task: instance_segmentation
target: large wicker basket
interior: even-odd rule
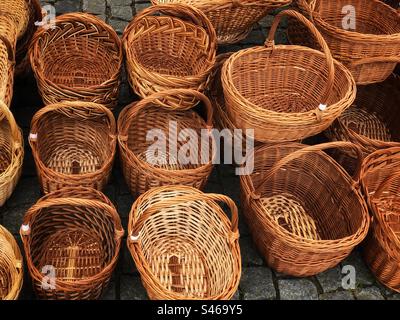
[[[38,297],[42,299],[65,299],[69,300],[96,299],[101,296],[109,281],[112,273],[117,263],[122,237],[124,233],[119,216],[115,208],[108,198],[100,192],[89,188],[78,187],[59,190],[45,196],[27,211],[20,232],[25,251],[27,265]]]
[[[210,0],[152,0],[152,4],[175,3],[185,3],[194,6],[203,11],[213,25],[216,31],[219,44],[229,44],[238,42],[246,38],[251,31],[255,23],[262,19],[269,12],[274,9],[290,4],[292,0]]]
[[[40,110],[34,115],[31,125],[31,132],[29,141],[31,146],[41,186],[44,193],[51,192],[66,187],[81,186],[90,187],[100,190],[107,184],[112,168],[116,151],[116,125],[114,117],[110,110],[104,106],[89,102],[66,102],[50,105]]]
[[[226,105],[229,117],[238,128],[247,129],[254,129],[255,140],[262,142],[296,141],[314,135],[324,130],[346,109],[351,105],[355,98],[356,90],[354,80],[349,71],[340,63],[332,59],[329,49],[321,36],[312,24],[300,14],[291,10],[287,10],[280,13],[276,16],[265,47],[255,47],[242,50],[234,54],[225,62],[222,72],[222,80]],[[308,27],[323,48],[324,53],[300,46],[274,45],[274,36],[279,23],[285,15],[296,19]]]
[[[15,60],[15,52],[14,54],[15,47],[6,37],[2,38],[0,34],[0,101],[3,101],[7,106],[11,105],[13,94],[14,72]],[[1,33],[1,26],[0,31]]]
[[[346,65],[353,75],[357,84],[369,84],[383,81],[392,73],[400,59],[400,13],[380,0],[297,0],[297,4],[303,14],[311,18],[329,46],[334,57]],[[317,49],[318,44],[310,40],[308,33],[297,23],[292,20],[289,24],[289,38],[292,43],[301,44],[308,44]],[[348,12],[349,18],[354,11],[355,29],[343,29],[343,22],[345,15],[343,9],[350,6],[354,9]]]
[[[123,42],[127,60],[127,67],[131,86],[138,95],[143,98],[155,93],[168,89],[193,89],[201,92],[206,89],[208,78],[215,62],[216,52],[216,36],[215,31],[210,22],[201,11],[190,6],[179,4],[168,4],[153,6],[141,11],[127,27],[124,33]],[[180,98],[180,103],[189,106],[193,104],[194,96]]]
[[[118,137],[120,153],[124,177],[133,195],[139,195],[153,187],[165,185],[186,185],[201,188],[205,185],[213,168],[212,161],[215,155],[211,135],[204,137],[204,132],[212,128],[212,109],[211,104],[207,97],[196,91],[188,89],[175,89],[154,94],[149,97],[128,106],[121,112],[118,121]],[[181,95],[194,97],[196,101],[202,101],[205,107],[207,115],[207,121],[189,107],[175,107],[180,105],[180,99]],[[190,153],[188,157],[181,158],[182,149]],[[188,141],[181,139],[186,133],[190,134]],[[176,129],[177,137],[172,133]],[[158,133],[165,137],[157,137]],[[162,139],[156,143],[156,138]]]
[[[46,105],[64,101],[76,101],[74,100],[93,102],[105,105],[111,109],[115,107],[118,101],[120,74],[123,57],[120,39],[114,30],[99,18],[89,14],[81,13],[69,13],[56,18],[56,27],[52,29],[41,28],[35,33],[30,50],[30,57],[32,68],[35,74],[41,95]]]
[[[309,276],[317,274],[335,266],[348,256],[355,246],[359,244],[367,235],[370,222],[367,207],[361,194],[357,189],[357,183],[327,154],[321,151],[330,148],[352,147],[361,159],[361,151],[353,144],[346,142],[338,142],[311,146],[293,143],[271,146],[263,146],[254,151],[254,172],[248,176],[241,176],[242,199],[244,206],[244,215],[249,226],[254,240],[269,266],[282,273],[294,276]]]
[[[0,300],[17,300],[23,283],[23,259],[19,248],[14,238],[10,232],[0,225]]]
[[[184,186],[166,186],[152,189],[137,199],[132,208],[129,218],[129,226],[128,247],[140,273],[142,281],[150,298],[159,300],[208,299],[212,300],[223,299],[229,299],[236,293],[239,283],[241,272],[241,261],[239,243],[238,220],[238,211],[234,202],[226,196],[215,194],[206,194],[193,188]],[[230,222],[218,202],[226,204],[232,216]]]

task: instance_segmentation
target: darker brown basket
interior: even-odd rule
[[[188,89],[175,89],[154,94],[140,101],[127,106],[121,113],[118,120],[118,138],[122,167],[125,179],[132,194],[139,195],[153,187],[167,185],[186,185],[201,188],[205,185],[213,168],[212,161],[215,155],[210,134],[205,139],[203,130],[212,128],[212,109],[211,104],[207,97],[196,91]],[[203,103],[207,111],[207,122],[198,114],[189,107],[183,107],[179,99],[183,96],[190,96]],[[190,153],[186,161],[181,161],[180,153],[184,149]],[[188,141],[178,140],[177,137],[186,132],[190,134]],[[155,141],[158,134],[163,134],[165,139]],[[172,132],[175,128],[177,133],[175,138]],[[205,164],[199,160],[205,159],[209,161]]]
[[[356,145],[346,142],[337,142],[311,146],[293,143],[271,146],[264,146],[255,150],[254,157],[247,161],[255,160],[253,173],[248,176],[241,176],[242,199],[244,206],[244,215],[249,226],[254,240],[269,266],[282,273],[301,277],[314,275],[333,267],[342,261],[367,235],[370,222],[367,207],[357,187],[357,183],[327,154],[322,149],[352,147],[361,159],[361,152]]]
[[[86,101],[102,104],[111,109],[115,107],[118,101],[121,65],[123,59],[120,39],[114,30],[99,18],[89,14],[79,13],[72,13],[59,16],[56,20],[56,26],[53,30],[41,28],[35,33],[30,50],[30,61],[37,80],[40,91],[45,104],[51,104],[63,101]]]
[[[124,31],[123,42],[127,60],[127,67],[130,84],[136,93],[143,98],[155,93],[168,89],[193,89],[201,92],[206,89],[208,78],[215,62],[216,50],[216,36],[215,31],[210,22],[201,11],[190,6],[179,4],[168,4],[153,6],[142,11],[132,21]],[[191,106],[194,102],[194,96],[183,97],[178,101],[186,106]]]
[[[239,244],[238,219],[238,211],[234,202],[226,196],[215,194],[206,194],[193,188],[184,186],[166,186],[152,189],[137,199],[132,207],[129,218],[129,235],[127,243],[149,297],[158,300],[181,300],[186,299],[223,300],[230,299],[236,292],[239,284],[241,273],[241,260]],[[225,203],[233,216],[230,222],[225,213],[217,202]]]
[[[112,169],[116,151],[116,126],[114,117],[109,109],[101,105],[89,102],[66,102],[55,104],[44,107],[35,114],[31,123],[31,132],[29,141],[31,146],[42,190],[45,194],[65,187],[84,186],[102,190],[107,183]]]
[[[267,143],[298,140],[315,135],[329,127],[334,120],[346,109],[351,105],[355,98],[356,90],[354,80],[349,71],[340,63],[332,59],[329,49],[321,36],[311,22],[295,11],[287,10],[280,13],[276,16],[265,47],[255,47],[242,50],[232,55],[224,64],[222,72],[222,81],[227,109],[229,117],[238,128],[247,129],[254,129],[254,136],[256,141]],[[309,28],[323,48],[324,53],[300,46],[275,45],[273,39],[279,23],[284,15],[297,19]]]
[[[400,13],[381,1],[377,0],[296,0],[301,12],[312,20],[325,39],[334,57],[348,67],[354,77],[357,84],[369,84],[384,81],[392,73],[400,59]],[[306,30],[296,22],[290,20],[289,27],[289,38],[292,43],[308,45],[318,49],[318,44],[311,40]],[[355,14],[355,29],[347,30],[343,29],[342,22],[346,15],[341,11],[347,6],[353,6]]]
[[[96,299],[101,296],[109,281],[112,273],[117,263],[122,237],[124,233],[119,216],[115,208],[108,198],[100,192],[89,188],[76,187],[63,189],[49,194],[40,199],[35,205],[28,210],[24,218],[20,233],[24,246],[27,265],[38,297],[42,299],[65,299],[69,300]],[[54,275],[54,279],[48,275]]]

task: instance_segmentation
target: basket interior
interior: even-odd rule
[[[0,225],[0,300],[5,299],[11,292],[17,280],[16,259],[13,248],[8,239],[8,235],[3,233]]]
[[[11,133],[10,126],[8,122],[4,117],[2,120],[0,116],[0,151],[1,149],[0,156],[0,174],[4,172],[8,169],[11,164],[12,158],[12,148],[10,139],[11,135]]]
[[[9,80],[8,76],[9,74],[9,66],[8,53],[7,48],[1,40],[0,41],[0,99],[5,102],[5,98],[7,93],[7,88]]]
[[[10,292],[12,288],[13,281],[11,273],[11,269],[10,261],[3,261],[6,260],[1,257],[0,258],[0,300],[3,300]]]
[[[395,236],[397,241],[400,241],[400,198],[397,194],[396,196],[382,197],[379,202],[377,207],[384,220],[387,225],[392,231]]]

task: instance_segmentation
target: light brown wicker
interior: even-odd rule
[[[290,4],[292,0],[206,0],[152,0],[152,4],[179,3],[183,3],[191,5],[203,11],[213,25],[216,31],[219,44],[229,44],[238,42],[246,38],[251,31],[255,23],[262,19],[269,12],[274,9]]]
[[[14,25],[16,29],[18,37],[19,39],[25,33],[28,27],[29,21],[29,12],[30,14],[29,3],[31,1],[23,0],[4,0],[0,2],[0,16],[7,16],[12,19]]]
[[[127,244],[141,276],[142,282],[145,287],[150,298],[156,300],[208,299],[215,300],[230,299],[237,291],[241,274],[241,260],[239,244],[238,219],[238,211],[234,201],[225,196],[217,194],[206,194],[193,188],[185,186],[165,186],[152,189],[137,199],[133,205],[130,213],[128,230],[129,234]],[[218,202],[226,204],[232,216],[230,222]]]
[[[327,154],[321,151],[331,148],[353,148],[361,160],[362,154],[356,145],[346,142],[338,142],[310,146],[294,143],[289,143],[272,146],[262,146],[254,151],[254,172],[248,176],[241,176],[242,199],[244,215],[249,226],[254,240],[269,266],[280,272],[294,276],[309,276],[317,274],[335,266],[346,257],[367,235],[370,221],[366,204],[358,188],[358,175],[354,180]]]
[[[118,138],[120,154],[124,176],[132,194],[139,195],[153,187],[165,185],[188,185],[201,189],[206,183],[213,168],[212,160],[214,159],[215,153],[211,139],[211,135],[205,138],[203,129],[212,129],[212,116],[213,112],[211,104],[207,97],[196,91],[188,89],[176,89],[156,93],[140,101],[127,106],[121,113],[118,120]],[[191,97],[203,103],[207,114],[207,121],[189,107],[180,103],[182,96]],[[152,136],[151,132],[164,135],[165,139],[155,142],[156,136]],[[183,151],[189,152],[188,157],[184,159],[180,156]],[[187,134],[188,140],[182,138]],[[173,132],[176,127],[176,138]],[[165,141],[165,146],[161,144]]]
[[[334,57],[346,65],[352,73],[357,84],[367,84],[384,81],[392,73],[400,59],[400,13],[386,4],[378,0],[297,0],[297,4],[303,14],[311,18],[329,46]],[[293,43],[302,44],[306,43],[314,48],[318,45],[310,40],[306,30],[302,29],[297,23],[289,25],[289,38]],[[343,29],[343,20],[345,16],[342,11],[347,6],[353,6],[355,15],[355,29]]]
[[[89,102],[66,102],[50,105],[43,108],[34,115],[31,125],[31,132],[29,142],[31,146],[42,190],[46,193],[60,189],[67,186],[84,186],[102,190],[107,183],[112,169],[116,151],[116,125],[114,117],[110,110],[104,106]]]
[[[0,300],[17,300],[23,283],[23,259],[19,248],[14,238],[10,232],[0,225]]]
[[[167,89],[193,89],[201,92],[206,89],[208,78],[214,64],[216,55],[216,36],[214,28],[204,14],[199,10],[187,5],[179,4],[155,5],[142,11],[133,19],[124,31],[123,42],[127,60],[127,67],[130,83],[134,91],[142,98]],[[188,106],[192,105],[195,97],[181,97],[180,102]]]
[[[74,188],[67,188],[50,193],[42,198],[28,210],[24,218],[20,233],[24,246],[27,265],[38,297],[42,299],[78,300],[83,299],[97,299],[101,296],[110,279],[112,273],[117,263],[122,237],[124,233],[119,216],[115,208],[108,198],[100,192],[90,188],[76,187]]]
[[[229,117],[238,128],[247,129],[254,129],[255,140],[262,142],[274,142],[299,140],[316,134],[324,130],[346,109],[351,105],[355,98],[356,90],[354,80],[349,71],[341,64],[333,59],[325,42],[313,25],[308,20],[298,13],[292,10],[286,10],[277,15],[271,28],[265,47],[255,47],[242,50],[234,54],[225,62],[222,72],[222,81],[227,109]],[[283,16],[288,16],[296,19],[308,27],[323,48],[324,53],[300,46],[274,45],[274,35]]]
[[[15,52],[14,54],[15,47],[6,37],[2,38],[0,33],[0,101],[2,101],[9,107],[11,103],[13,95],[14,72],[15,60]],[[1,26],[0,31],[1,33]]]
[[[118,99],[120,76],[122,61],[122,49],[120,40],[115,31],[98,17],[83,13],[70,13],[57,17],[55,29],[49,29],[41,28],[35,33],[30,50],[30,61],[37,80],[40,91],[45,104],[51,104],[63,101],[86,101],[102,104],[111,109],[116,106]]]

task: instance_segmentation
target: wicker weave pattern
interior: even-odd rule
[[[5,0],[0,2],[0,13],[11,18],[13,22],[17,32],[18,37],[20,37],[24,34],[27,29],[29,22],[29,11],[30,13],[29,4],[30,1],[24,0]]]
[[[238,238],[238,212],[235,203],[226,196],[214,194],[205,194],[191,187],[179,186],[167,186],[152,189],[137,199],[132,208],[129,219],[129,228],[128,247],[141,275],[142,281],[151,299],[230,299],[235,293],[238,287],[241,273],[241,262]],[[230,222],[217,202],[225,203],[230,210],[232,217]]]

